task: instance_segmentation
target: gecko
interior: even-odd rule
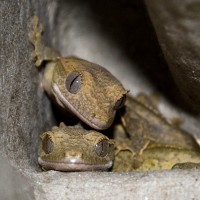
[[[62,122],[59,127],[53,127],[51,131],[48,131],[42,134],[40,138],[38,153],[38,161],[40,165],[45,170],[51,169],[61,171],[107,171],[120,172],[141,171],[166,170],[181,168],[200,168],[200,149],[193,136],[171,124],[161,114],[152,103],[150,98],[147,98],[143,93],[135,97],[127,96],[127,100],[125,104],[125,113],[122,113],[123,123],[117,123],[112,126],[114,126],[113,130],[108,130],[113,132],[113,138],[110,139],[100,132],[93,130],[89,130],[80,125],[74,126],[67,126]]]
[[[122,161],[127,162],[133,160],[135,169],[141,155],[153,144],[157,147],[161,146],[165,148],[181,148],[190,147],[192,148],[197,146],[193,138],[188,134],[169,123],[159,112],[154,104],[143,94],[136,97],[132,97],[119,81],[108,71],[104,68],[91,62],[75,57],[63,57],[58,53],[43,45],[41,41],[41,36],[43,28],[39,22],[38,17],[34,16],[32,20],[33,28],[29,34],[30,40],[34,46],[35,50],[32,55],[35,60],[35,65],[39,68],[46,60],[46,65],[44,73],[43,84],[44,89],[57,105],[59,105],[64,111],[69,111],[92,128],[96,130],[101,130],[108,129],[112,124],[117,110],[121,110],[121,124],[128,137],[128,143],[124,141],[124,148],[119,142],[115,148],[115,152],[116,158],[119,158],[119,153],[128,148],[130,150],[132,159]],[[81,165],[62,165],[58,165],[64,160],[69,160],[65,149],[69,145],[76,158],[76,149],[80,155],[80,149],[75,145],[71,145],[65,141],[71,131],[73,134],[72,141],[76,143],[91,130],[81,128],[77,129],[76,126],[72,127],[67,131],[61,126],[53,129],[54,135],[52,138],[56,139],[58,131],[59,138],[63,134],[63,142],[60,143],[60,139],[54,141],[54,145],[57,152],[53,152],[45,151],[40,144],[38,155],[38,163],[45,169],[52,169],[66,171],[102,170],[106,170],[112,166],[113,162],[113,156],[107,156],[113,154],[114,149],[110,148],[108,153],[103,156],[109,160],[109,164],[102,163],[102,159],[97,159],[94,149],[98,146],[95,142],[92,136],[89,144],[85,140],[78,144],[84,145],[85,141],[88,148],[94,152],[86,151],[82,152]],[[43,140],[48,141],[45,137],[41,137],[41,144],[48,144],[52,142],[42,142]],[[106,143],[112,143],[107,137]],[[80,137],[73,136],[76,132]],[[85,167],[87,165],[92,166],[91,168]],[[47,164],[50,160],[51,166]],[[83,131],[85,134],[78,134]],[[101,136],[102,134],[96,131]]]
[[[68,112],[72,115],[74,115],[86,124],[97,130],[103,130],[110,127],[115,117],[116,111],[123,106],[126,98],[127,91],[123,86],[120,81],[107,70],[100,65],[75,57],[63,57],[56,51],[43,45],[41,39],[41,35],[43,31],[43,26],[39,22],[38,16],[34,16],[32,19],[32,28],[29,34],[29,38],[35,49],[32,56],[35,61],[35,66],[39,67],[46,61],[45,69],[42,84],[44,89],[55,103],[64,111]]]
[[[114,158],[114,142],[104,135],[94,130],[88,130],[84,129],[81,125],[71,126],[67,126],[63,123],[60,123],[59,127],[53,127],[51,131],[44,132],[40,137],[38,152],[38,161],[42,168],[46,170],[50,170],[51,169],[61,171],[106,171],[112,167]]]
[[[43,170],[52,170],[69,172],[80,171],[102,171],[123,172],[139,171],[142,172],[148,171],[193,168],[200,168],[200,151],[196,147],[191,145],[188,141],[192,143],[195,141],[190,135],[186,135],[187,144],[182,144],[182,141],[177,141],[178,137],[175,135],[170,136],[170,138],[176,140],[176,146],[174,145],[168,144],[168,137],[164,137],[160,143],[158,138],[157,142],[147,146],[139,156],[134,156],[132,147],[133,143],[127,136],[126,133],[121,124],[115,125],[114,138],[110,139],[100,132],[93,130],[87,130],[80,125],[72,126],[67,126],[63,123],[59,123],[61,124],[52,128],[52,130],[42,133],[40,137],[38,152],[38,161]]]

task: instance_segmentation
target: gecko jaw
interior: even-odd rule
[[[53,89],[54,97],[56,93],[59,98],[59,102],[60,100],[63,106],[64,105],[66,107],[74,114],[84,122],[88,125],[97,130],[103,130],[109,128],[109,127],[112,123],[115,115],[115,112],[113,112],[113,116],[110,118],[113,120],[109,120],[109,123],[106,123],[101,121],[96,118],[89,119],[87,118],[81,113],[72,106],[62,94],[58,86],[54,83],[52,87]]]
[[[113,163],[114,162],[110,161],[104,164],[88,164],[81,162],[69,162],[71,161],[56,162],[46,161],[44,160],[40,157],[38,157],[38,162],[40,165],[46,169],[52,170],[63,171],[107,171],[111,166],[112,168]]]

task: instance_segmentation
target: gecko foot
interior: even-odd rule
[[[40,67],[42,65],[43,61],[52,61],[56,60],[59,56],[59,53],[56,51],[50,48],[43,45],[41,39],[41,38],[43,31],[43,26],[40,22],[39,24],[39,19],[37,16],[33,16],[32,21],[31,19],[32,29],[28,35],[29,35],[29,39],[33,45],[35,49],[33,53],[31,55],[34,61],[35,61],[35,65],[36,67]]]

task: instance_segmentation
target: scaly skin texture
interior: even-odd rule
[[[51,169],[63,171],[109,170],[108,169],[113,162],[113,166],[112,171],[117,172],[140,171],[165,170],[169,170],[173,168],[199,168],[200,158],[200,151],[199,147],[192,136],[169,123],[155,108],[149,99],[143,95],[134,98],[129,96],[128,97],[126,105],[126,111],[123,115],[123,120],[127,124],[118,124],[114,125],[113,134],[114,134],[115,148],[114,148],[113,140],[110,140],[102,134],[95,131],[86,130],[78,126],[68,127],[63,124],[59,127],[55,127],[51,130],[42,134],[38,154],[39,158],[38,160],[43,169]],[[95,151],[96,145],[104,139],[109,143],[109,147],[103,157],[97,155]],[[53,151],[49,152],[51,145],[47,145],[48,142],[45,142],[47,138],[51,138],[54,146]],[[77,164],[73,164],[74,160],[78,160]],[[130,111],[134,111],[128,114],[126,112]],[[142,104],[146,101],[146,105]],[[99,145],[103,148],[104,145]],[[44,152],[45,148],[47,153]],[[48,148],[44,146],[50,146]]]
[[[33,55],[36,61],[35,65],[40,66],[44,61],[48,61],[44,75],[43,86],[46,91],[63,110],[69,110],[84,122],[93,128],[99,130],[108,128],[112,123],[117,109],[123,106],[124,98],[127,92],[122,85],[112,74],[102,67],[96,64],[74,57],[63,58],[56,52],[42,45],[41,38],[41,34],[43,29],[42,25],[38,23],[38,18],[34,17],[32,21],[33,29],[29,35],[31,41],[35,48]],[[199,148],[194,139],[187,133],[179,129],[165,119],[159,112],[149,98],[144,95],[133,97],[127,95],[127,99],[124,110],[121,115],[123,127],[119,125],[114,132],[116,142],[115,153],[116,158],[114,162],[113,171],[151,170],[160,169],[170,169],[175,163],[190,162],[199,163]],[[50,131],[42,134],[39,150],[39,156],[38,160],[41,166],[45,169],[52,169],[64,171],[106,170],[112,165],[114,149],[112,141],[100,133],[93,131],[85,130],[81,127],[67,127],[61,123],[60,127],[55,127]],[[102,155],[98,156],[95,150],[96,148],[100,149],[105,148],[107,153]],[[119,133],[119,128],[127,137],[120,138],[123,134]],[[101,143],[101,141],[106,141],[106,143]]]
[[[122,116],[122,122],[126,131],[129,135],[132,141],[134,141],[134,151],[140,154],[146,147],[150,143],[152,144],[157,143],[173,147],[181,144],[182,147],[191,148],[195,146],[198,148],[197,142],[193,139],[187,139],[190,138],[194,138],[190,134],[180,129],[172,123],[162,116],[162,115],[151,100],[151,99],[144,94],[141,94],[136,97],[129,96],[128,94],[125,105],[125,110]]]
[[[198,167],[200,162],[200,149],[194,138],[188,133],[180,129],[173,124],[167,121],[159,112],[151,99],[143,94],[141,94],[136,97],[132,97],[128,95],[125,106],[125,110],[122,116],[123,128],[121,125],[117,125],[114,130],[115,148],[115,159],[112,171],[134,171],[167,170],[171,169],[175,165],[181,168],[193,166],[194,167]],[[188,163],[194,163],[189,165]]]
[[[41,40],[41,35],[43,28],[41,24],[39,24],[38,17],[34,16],[32,22],[33,30],[29,34],[30,39],[35,48],[33,55],[36,66],[40,66],[44,61],[48,61],[44,74],[43,85],[46,92],[50,95],[57,105],[59,105],[63,110],[71,112],[84,122],[93,128],[99,130],[107,129],[113,122],[116,112],[123,100],[127,92],[119,81],[108,71],[104,68],[96,64],[74,57],[61,57],[57,52],[49,50],[51,49],[43,46]]]
[[[149,146],[144,150],[142,154],[137,156],[138,157],[133,156],[132,150],[127,148],[123,148],[119,151],[116,151],[117,155],[116,153],[114,163],[112,170],[114,172],[122,172],[140,171],[142,172],[158,170],[165,170],[189,168],[200,168],[200,152],[196,150],[180,149],[182,148],[176,147],[168,147],[159,145],[153,147]]]
[[[41,135],[38,153],[38,161],[43,169],[52,169],[62,171],[98,171],[96,170],[106,171],[112,166],[114,158],[114,143],[110,140],[104,135],[95,131],[84,130],[81,126],[67,126],[62,122],[59,127],[53,127],[51,131],[46,132]]]

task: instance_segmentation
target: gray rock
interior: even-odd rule
[[[150,1],[146,0],[147,9],[154,26],[160,45],[171,70],[174,79],[181,92],[187,101],[188,101],[195,111],[200,111],[200,92],[199,94],[200,86],[200,42],[199,44],[200,36],[199,32],[200,10],[200,0],[180,0],[172,1],[158,0]]]
[[[35,199],[34,194],[34,184],[32,184],[30,180],[21,174],[21,173],[18,168],[17,170],[9,165],[6,160],[1,157],[0,158],[0,175],[1,179],[0,184],[0,196],[2,200],[13,200],[11,199],[20,200],[31,200]]]
[[[0,146],[2,151],[17,165],[26,167],[35,165],[33,161],[36,161],[36,150],[38,138],[38,135],[53,123],[49,101],[47,99],[39,83],[41,80],[37,69],[33,67],[33,63],[31,59],[31,52],[33,48],[30,43],[28,38],[29,24],[32,10],[30,10],[31,6],[31,2],[19,1],[19,4],[13,1],[1,1],[0,12],[1,47],[0,74],[0,99],[1,103],[0,110],[1,115],[0,118],[0,127],[1,131],[0,140]],[[44,4],[35,3],[35,5],[41,6]]]
[[[199,199],[199,190],[200,178],[199,180],[200,171],[195,170],[181,171],[177,171],[172,171],[161,172],[147,173],[107,173],[103,172],[77,173],[65,173],[49,171],[41,174],[36,177],[35,178],[40,185],[41,193],[39,194],[45,194],[44,200],[56,200],[75,199],[79,200],[84,199],[106,199],[104,200],[115,199],[119,200],[122,199],[127,199],[148,200],[152,199],[156,200],[179,199],[183,200],[194,199]],[[40,199],[37,192],[36,199]]]
[[[134,62],[126,55],[125,50],[129,47],[135,50],[130,42],[136,36],[142,36],[144,13],[137,12],[137,6],[133,2],[133,7],[127,6],[129,13],[127,16],[127,10],[121,9],[121,5],[107,2],[108,4],[78,1],[56,1],[52,0],[36,1],[22,1],[2,0],[0,6],[0,40],[1,44],[0,59],[0,146],[1,155],[7,160],[0,160],[0,196],[5,199],[70,199],[171,199],[175,197],[181,199],[187,199],[198,198],[200,181],[198,170],[190,170],[165,172],[143,173],[101,173],[97,172],[85,173],[64,173],[52,171],[46,172],[41,172],[38,167],[37,162],[37,145],[40,133],[51,128],[56,123],[54,114],[49,100],[44,93],[40,83],[42,74],[42,70],[36,69],[31,59],[31,53],[33,49],[28,39],[28,33],[30,29],[30,19],[33,14],[37,14],[44,25],[44,41],[50,46],[52,45],[59,50],[65,55],[73,54],[106,66],[124,83],[127,88],[132,89],[133,93],[141,91],[149,91],[154,88],[154,84],[145,77],[143,71],[139,70],[141,62]],[[118,40],[126,38],[127,46],[123,48],[119,47],[122,43],[117,43],[114,38],[106,35],[101,23],[103,19],[105,24],[113,30],[114,34],[121,29]],[[112,22],[117,22],[116,17],[123,26],[129,18],[135,27],[142,27],[133,37],[132,33],[128,34],[132,29],[132,25],[125,30],[126,26],[120,27],[116,24],[112,26],[107,22],[109,15]],[[143,55],[149,55],[151,52],[149,42],[138,39],[138,49],[143,42],[148,49],[142,47],[135,57],[143,61]],[[147,57],[147,65],[153,56]],[[106,12],[102,6],[110,7]],[[100,15],[103,9],[105,16]],[[112,16],[109,11],[113,11]],[[101,20],[98,16],[102,16]]]

